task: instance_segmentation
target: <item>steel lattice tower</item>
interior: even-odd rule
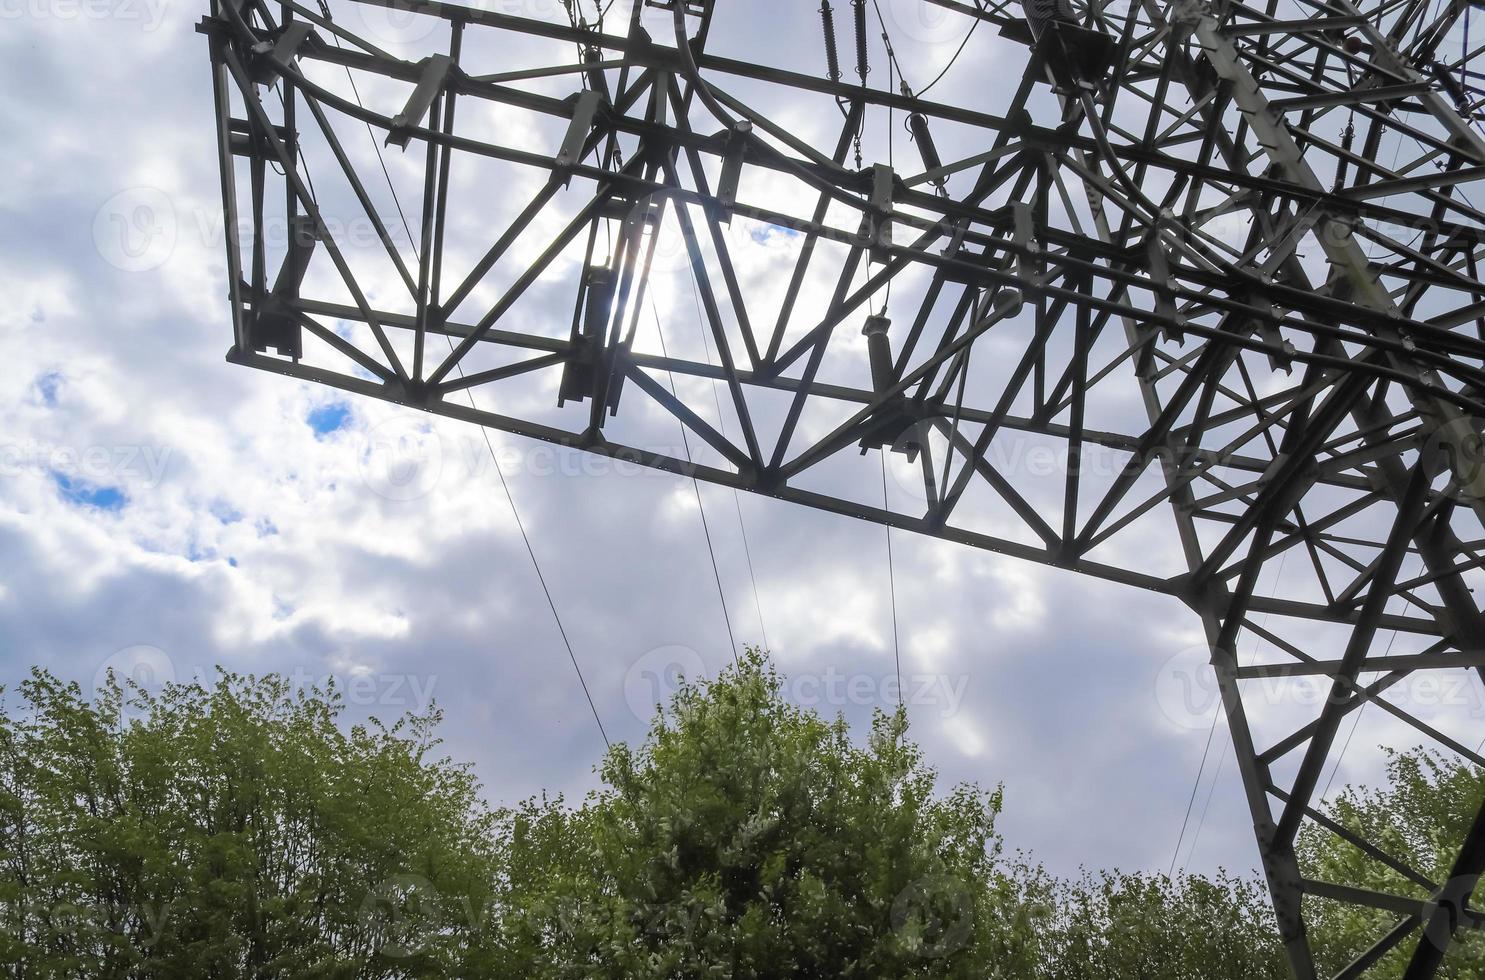
[[[812,73],[717,53],[719,25],[747,4],[667,0],[606,23],[421,0],[342,0],[400,26],[394,43],[294,0],[216,0],[200,28],[210,42],[231,294],[233,361],[559,444],[1172,595],[1200,617],[1283,940],[1296,977],[1318,975],[1304,914],[1312,901],[1374,908],[1390,925],[1337,976],[1364,977],[1384,955],[1404,956],[1409,980],[1434,977],[1459,931],[1485,926],[1468,900],[1485,865],[1485,812],[1475,816],[1448,880],[1435,881],[1321,814],[1316,792],[1343,722],[1363,707],[1482,766],[1479,752],[1385,695],[1432,670],[1481,683],[1485,626],[1472,588],[1485,561],[1481,420],[1485,415],[1485,212],[1485,142],[1476,130],[1477,75],[1456,41],[1468,0],[1295,0],[1006,6],[981,0],[921,0],[956,31],[996,32],[998,61],[958,67],[981,78],[982,103],[958,105],[915,96],[883,62],[852,80],[837,51]],[[1305,878],[1294,845],[1305,827],[1340,835],[1401,886],[1373,891]],[[374,176],[348,148],[366,124],[417,183],[406,235],[389,219]],[[1275,735],[1259,732],[1273,712],[1254,709],[1265,683],[1321,677],[1330,693]],[[1057,473],[1030,481],[1006,447],[1050,447]],[[371,247],[352,250],[342,241],[348,213],[369,224]],[[1261,663],[1237,657],[1243,631],[1270,645]],[[820,37],[813,8],[776,30]],[[895,495],[883,493],[881,453],[898,476]],[[700,455],[675,450],[677,425]]]

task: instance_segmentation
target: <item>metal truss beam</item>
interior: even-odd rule
[[[224,218],[250,232],[227,241],[232,361],[492,428],[1173,596],[1189,606],[1203,627],[1281,937],[1295,977],[1437,976],[1457,934],[1483,921],[1471,900],[1485,863],[1485,813],[1475,817],[1449,868],[1415,868],[1329,815],[1315,793],[1343,721],[1386,719],[1478,766],[1485,760],[1457,720],[1397,697],[1422,676],[1485,677],[1485,623],[1472,589],[1485,583],[1485,280],[1484,142],[1476,132],[1485,94],[1450,39],[1461,5],[1433,13],[1425,0],[1077,3],[1077,20],[1028,21],[1001,2],[927,0],[994,55],[1001,84],[962,104],[800,71],[737,44],[745,4],[667,0],[595,22],[522,15],[434,0],[337,0],[335,14],[290,0],[216,0],[200,27],[210,46]],[[1397,878],[1392,894],[1324,882],[1302,867],[1296,843],[1306,834],[1333,835]],[[1306,919],[1316,902],[1344,902],[1383,917],[1375,940],[1340,963],[1317,962]],[[398,157],[383,179],[416,220],[396,228],[359,132]],[[1312,677],[1330,686],[1322,703],[1299,707],[1273,694]],[[874,453],[884,453],[901,492],[884,496]],[[358,28],[376,14],[400,18],[389,38]],[[347,221],[365,221],[371,242],[343,242]],[[1237,656],[1244,636],[1265,647],[1261,663]],[[879,137],[906,122],[912,142]],[[693,453],[668,446],[678,425]]]

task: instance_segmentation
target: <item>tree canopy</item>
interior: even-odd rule
[[[937,796],[934,774],[906,735],[904,715],[877,714],[865,747],[853,746],[843,720],[828,722],[781,699],[779,678],[755,650],[711,684],[685,683],[637,750],[617,744],[602,763],[606,788],[573,810],[556,801],[538,801],[504,815],[501,913],[506,970],[522,976],[671,977],[891,976],[984,978],[985,963],[1002,963],[1022,974],[1032,967],[1013,881],[998,869],[1002,844],[993,827],[1002,796],[967,785]]]
[[[171,685],[157,696],[110,681],[96,702],[38,670],[20,688],[26,711],[0,715],[0,958],[15,978],[385,977],[471,975],[481,949],[468,920],[439,915],[438,928],[426,928],[431,895],[462,895],[482,906],[491,886],[494,823],[467,769],[432,757],[438,713],[406,718],[392,726],[338,726],[344,702],[334,688],[294,690],[282,679],[221,674],[210,688],[198,683]]]
[[[1331,818],[1437,884],[1448,880],[1458,850],[1485,798],[1485,772],[1433,752],[1417,750],[1389,753],[1386,783],[1376,787],[1346,787],[1329,809]],[[1430,897],[1421,885],[1312,825],[1297,843],[1303,869],[1310,877],[1423,901]],[[1307,921],[1320,965],[1333,976],[1385,934],[1400,918],[1386,911],[1317,900],[1306,904]],[[1455,938],[1438,975],[1443,980],[1477,980],[1485,975],[1485,935],[1467,929]],[[1379,980],[1401,980],[1409,961],[1411,945],[1406,943],[1393,950],[1372,971]]]
[[[157,696],[111,682],[95,700],[40,670],[19,686],[19,705],[0,712],[0,965],[13,978],[389,978],[518,976],[534,978],[877,977],[1043,980],[1281,980],[1287,975],[1263,887],[1254,877],[1093,872],[1063,880],[1008,849],[996,827],[1004,794],[969,784],[945,788],[909,737],[905,713],[878,713],[859,742],[844,724],[788,703],[766,655],[754,649],[714,680],[684,682],[638,745],[614,744],[597,767],[603,785],[578,804],[542,796],[502,810],[487,807],[472,771],[437,754],[438,711],[346,728],[343,699],[334,687],[297,689],[281,678],[221,674],[211,683],[172,684]],[[1416,751],[1393,757],[1388,786],[1344,791],[1333,815],[1438,880],[1485,790],[1485,774]],[[1418,898],[1420,889],[1329,834],[1306,832],[1299,844],[1307,875]],[[1392,926],[1392,919],[1318,901],[1306,907],[1324,967],[1333,973]],[[1443,976],[1485,976],[1479,936],[1458,941]],[[1391,957],[1382,976],[1400,976],[1406,959]]]

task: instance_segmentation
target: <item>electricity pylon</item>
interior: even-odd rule
[[[881,22],[853,0],[855,64],[842,67],[832,7],[673,0],[600,13],[588,3],[484,9],[431,0],[341,0],[341,17],[289,0],[216,0],[200,27],[211,46],[235,362],[535,438],[1174,596],[1191,608],[1203,631],[1279,927],[1296,978],[1318,975],[1305,917],[1314,902],[1339,902],[1374,910],[1379,935],[1336,975],[1366,976],[1378,962],[1405,962],[1408,980],[1435,976],[1458,934],[1485,924],[1468,902],[1485,864],[1485,812],[1475,816],[1447,879],[1437,881],[1320,811],[1319,788],[1344,723],[1417,736],[1484,766],[1478,747],[1439,706],[1396,697],[1428,677],[1468,683],[1478,707],[1485,629],[1472,587],[1482,577],[1485,215],[1470,202],[1485,176],[1465,0],[1300,0],[1002,5],[981,0],[891,1]],[[876,39],[929,30],[906,11],[968,52],[949,83],[974,98],[938,101],[914,93]],[[1364,889],[1306,878],[1295,848],[1303,829],[1343,837],[1396,886]],[[770,60],[801,36],[811,37],[822,71]],[[1308,677],[1323,696],[1298,704],[1281,692]],[[401,180],[415,223],[388,219]],[[1263,657],[1238,658],[1241,634],[1264,641]],[[365,144],[392,156],[383,187]]]

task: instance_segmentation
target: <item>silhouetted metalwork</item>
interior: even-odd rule
[[[1305,904],[1338,901],[1391,912],[1396,924],[1338,976],[1360,977],[1394,948],[1407,952],[1409,980],[1434,976],[1457,932],[1485,924],[1468,900],[1485,865],[1485,813],[1477,817],[1448,880],[1435,881],[1321,815],[1317,791],[1343,722],[1413,731],[1479,766],[1485,759],[1433,714],[1388,698],[1429,671],[1480,686],[1485,626],[1471,586],[1481,580],[1485,488],[1480,431],[1485,409],[1485,215],[1470,202],[1485,175],[1464,2],[1284,0],[1257,3],[930,0],[946,56],[974,26],[969,105],[914,96],[859,2],[837,22],[829,6],[667,0],[591,24],[578,4],[479,9],[430,0],[344,0],[340,19],[292,0],[217,0],[201,27],[211,45],[235,361],[464,420],[1175,596],[1200,617],[1287,955],[1297,978],[1315,976]],[[1405,896],[1305,879],[1294,846],[1306,824],[1336,833],[1417,889]],[[415,226],[396,227],[363,137],[396,149],[386,183],[410,182]],[[769,35],[813,44],[814,66],[771,66],[772,50],[725,51],[727,41]],[[1275,706],[1275,684],[1328,677],[1328,698]],[[855,63],[843,80],[836,26],[856,29]],[[693,462],[671,448],[677,424],[701,450]],[[896,488],[884,496],[876,452],[887,452]],[[1242,633],[1266,643],[1263,656],[1239,660]],[[367,226],[371,247],[347,247],[347,226]]]

